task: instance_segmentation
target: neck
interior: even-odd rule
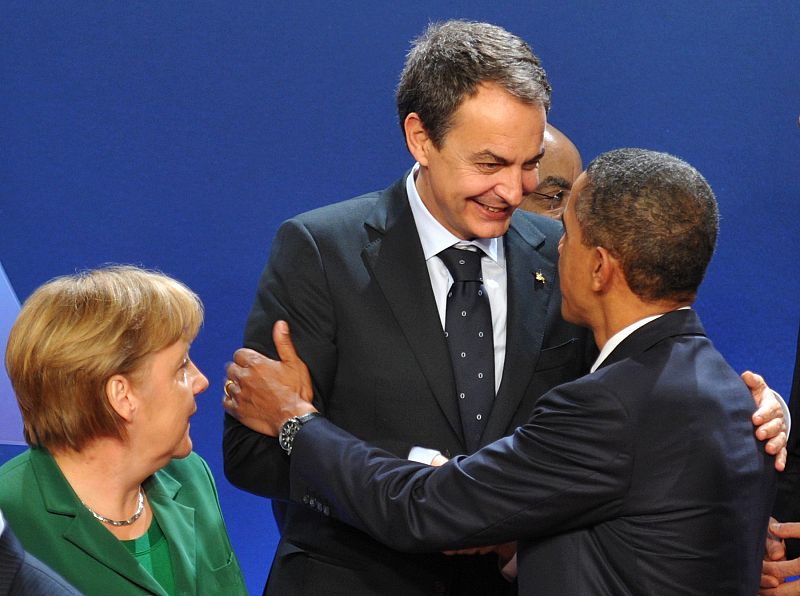
[[[113,439],[101,438],[93,441],[79,451],[65,450],[54,452],[53,456],[62,473],[81,502],[90,510],[104,517],[115,520],[128,520],[137,510],[140,489],[144,480],[156,470],[146,471],[136,464],[137,458],[123,442]],[[131,525],[118,527],[102,524],[119,539],[130,539],[143,535],[150,523],[149,507],[145,507],[145,513]]]

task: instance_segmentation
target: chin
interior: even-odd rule
[[[511,221],[510,217],[503,222],[483,222],[472,227],[472,237],[485,239],[492,238],[498,238],[504,235],[509,229]]]
[[[572,312],[569,308],[562,295],[561,312],[562,318],[566,321],[570,323],[583,326],[582,320]]]
[[[173,459],[182,459],[188,456],[192,452],[193,448],[193,444],[191,439],[188,435],[188,430],[185,438],[173,453]]]

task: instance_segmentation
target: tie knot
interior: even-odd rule
[[[460,282],[475,281],[482,282],[481,259],[484,253],[478,249],[476,251],[465,249],[460,249],[455,247],[451,247],[446,249],[438,254],[439,258],[444,262],[455,282]]]

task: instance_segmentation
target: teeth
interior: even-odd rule
[[[488,211],[496,213],[502,211],[502,209],[491,207],[489,206],[485,206]]]

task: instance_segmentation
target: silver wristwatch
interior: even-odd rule
[[[290,418],[283,424],[279,432],[278,438],[279,444],[283,450],[290,454],[292,450],[295,436],[302,426],[313,418],[322,415],[318,412],[312,412],[304,415]]]

